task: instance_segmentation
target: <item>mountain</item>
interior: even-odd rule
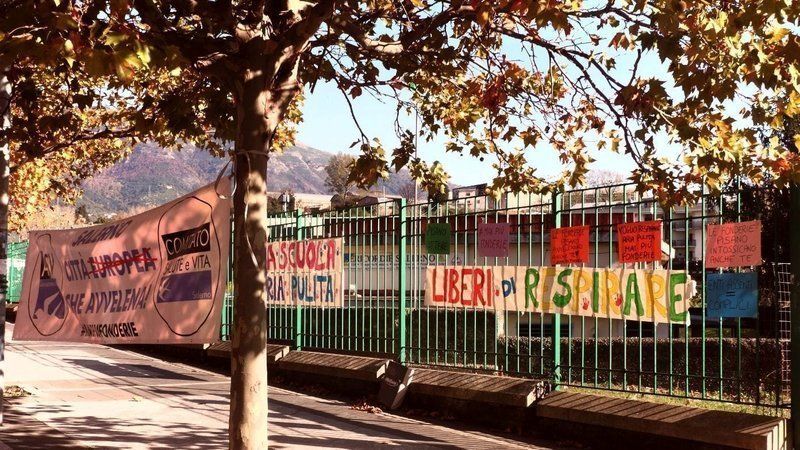
[[[100,172],[83,183],[84,195],[77,205],[85,205],[87,212],[93,216],[153,207],[162,204],[215,180],[227,160],[210,155],[207,151],[188,145],[178,151],[169,151],[151,143],[144,143],[136,146],[127,158]],[[268,174],[268,190],[273,192],[287,190],[299,193],[331,194],[325,183],[326,174],[324,168],[333,154],[311,147],[299,144],[270,159]],[[410,179],[408,171],[404,170],[397,174],[391,174],[388,180],[380,182],[375,189],[380,191],[385,187],[387,194],[396,194]]]

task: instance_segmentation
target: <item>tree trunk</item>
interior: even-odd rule
[[[237,99],[238,133],[235,148],[236,161],[235,170],[236,191],[233,198],[234,222],[234,321],[231,363],[232,368],[229,429],[230,449],[267,449],[267,360],[266,356],[267,312],[264,297],[266,274],[265,262],[266,252],[266,181],[269,138],[272,128],[268,126],[265,116],[268,94],[264,88],[264,83],[260,76],[246,75]]]
[[[6,322],[7,262],[8,226],[10,159],[10,145],[2,145],[0,149],[0,424],[3,424],[3,410],[4,396],[3,391],[5,386],[4,375],[5,327]],[[0,72],[0,115],[0,130],[11,126],[10,119],[11,84],[4,72]]]

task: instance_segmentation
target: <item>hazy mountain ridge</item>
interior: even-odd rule
[[[186,146],[179,151],[169,151],[151,143],[138,144],[129,157],[102,171],[83,183],[84,195],[78,204],[86,206],[88,213],[92,215],[124,212],[138,208],[157,206],[214,181],[226,161],[192,146]],[[325,165],[334,154],[300,144],[287,149],[282,154],[271,157],[268,172],[268,191],[291,190],[298,193],[331,194],[325,183]],[[398,193],[401,187],[411,179],[404,169],[398,174],[392,174],[388,180],[379,183],[375,190],[381,190],[385,187],[388,194]]]

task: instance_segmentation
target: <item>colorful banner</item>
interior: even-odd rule
[[[578,264],[589,263],[589,250],[590,226],[572,226],[574,227],[555,228],[550,231],[551,237],[551,264],[555,265],[570,264]]]
[[[708,274],[706,280],[706,318],[736,318],[741,317],[754,318],[758,317],[758,275],[754,272],[746,273],[720,273]]]
[[[343,307],[343,301],[343,242],[342,238],[273,242],[267,244],[267,267],[266,302],[271,305],[293,305]]]
[[[661,261],[662,221],[644,221],[639,222],[624,223],[617,225],[618,237],[619,263],[625,263]]]
[[[510,223],[482,223],[478,225],[478,257],[497,257],[504,258],[508,257],[509,247]]]
[[[466,266],[454,267],[440,266],[426,268],[425,306],[431,306],[525,312],[557,313],[590,317],[638,320],[661,323],[688,323],[689,302],[697,288],[686,271],[654,269],[543,267],[517,266]]]
[[[761,265],[761,224],[759,220],[745,222],[714,225],[707,225],[705,268],[722,268]]]
[[[13,336],[14,340],[43,340],[106,343],[207,343],[219,340],[220,314],[225,289],[230,235],[230,202],[219,197],[230,193],[229,183],[224,179],[216,189],[210,185],[152,210],[123,220],[88,228],[31,232],[19,310]]]

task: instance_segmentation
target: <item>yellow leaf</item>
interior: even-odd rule
[[[789,29],[781,26],[775,26],[772,31],[772,36],[769,42],[772,43],[776,43],[783,39],[789,33]]]

